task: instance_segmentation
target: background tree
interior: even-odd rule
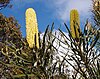
[[[92,11],[93,13],[94,21],[96,25],[96,27],[97,25],[99,29],[100,27],[100,0],[93,0],[93,7]]]
[[[10,2],[10,0],[0,0],[0,10],[6,7]]]
[[[0,73],[1,71],[0,75],[5,74],[2,76],[7,75],[9,75],[5,73],[9,73],[11,71],[13,71],[9,68],[5,67],[6,66],[1,63],[2,62],[6,64],[9,64],[11,61],[10,62],[11,58],[10,59],[9,56],[7,56],[11,53],[8,53],[13,51],[14,50],[18,50],[16,49],[20,48],[24,46],[22,39],[23,41],[22,36],[22,35],[20,31],[20,26],[17,22],[14,17],[7,17],[9,18],[6,17],[2,14],[0,14],[0,70],[1,68]],[[12,56],[14,55],[10,55],[10,58],[11,56]],[[12,60],[13,59],[15,58],[12,58]],[[0,78],[2,77],[1,75]],[[4,68],[8,68],[6,69]],[[8,72],[7,71],[8,69]]]
[[[95,28],[94,26],[95,29],[93,30],[99,30],[100,33],[100,0],[93,0],[93,6],[92,10],[94,23],[95,23]],[[97,43],[97,48],[100,53],[100,37],[99,35],[99,39]]]
[[[21,45],[22,44],[18,42],[22,39],[22,35],[20,31],[20,26],[14,18],[15,17],[10,17],[8,18],[1,14],[0,15],[0,42],[6,43],[4,42],[8,41],[6,42],[11,42],[15,44],[17,46],[15,47],[20,47]]]

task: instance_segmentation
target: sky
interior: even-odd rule
[[[90,18],[92,13],[91,12],[92,4],[92,0],[11,0],[10,4],[14,5],[12,6],[14,7],[10,8],[7,7],[1,10],[0,9],[0,13],[2,13],[6,16],[8,17],[10,16],[14,16],[16,20],[17,20],[21,27],[21,31],[23,36],[26,36],[25,21],[25,13],[26,9],[31,8],[33,8],[36,12],[37,16],[38,24],[39,31],[44,32],[47,26],[48,25],[52,25],[53,21],[55,23],[54,28],[57,29],[60,27],[63,31],[65,31],[65,27],[64,27],[63,23],[66,23],[69,27],[70,25],[70,11],[73,9],[77,9],[79,13],[80,17],[81,27],[82,29],[83,27],[84,26],[87,19],[92,19]]]

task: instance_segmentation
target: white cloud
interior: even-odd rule
[[[55,0],[50,2],[52,2],[51,6],[52,5],[55,11],[54,10],[54,14],[57,18],[62,19],[60,20],[67,22],[65,21],[69,21],[70,11],[72,9],[77,9],[80,15],[80,18],[81,16],[83,21],[84,18],[82,17],[86,17],[90,15],[90,11],[92,3],[92,0],[57,0],[55,1]]]
[[[44,5],[47,5],[45,7],[49,8],[47,9],[53,12],[52,13],[51,16],[53,13],[53,16],[57,19],[62,20],[60,21],[65,22],[69,21],[70,17],[70,13],[71,9],[77,9],[80,15],[81,20],[80,18],[81,22],[83,22],[83,24],[88,17],[89,19],[89,17],[91,14],[91,10],[92,0],[45,0],[47,1],[41,0],[23,0],[25,1],[21,0],[14,0],[15,5],[14,6],[16,5],[17,7],[18,8],[26,6],[27,3],[27,5],[31,3],[31,4],[35,2],[38,2]]]

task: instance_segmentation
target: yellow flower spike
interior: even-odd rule
[[[26,11],[26,38],[30,48],[33,48],[35,45],[38,49],[39,48],[39,44],[38,35],[38,27],[36,15],[35,11],[31,8],[28,8]],[[36,36],[36,46],[35,43],[35,34]]]
[[[73,38],[74,39],[78,39],[79,37],[79,32],[80,26],[79,28],[80,24],[79,15],[77,10],[73,9],[72,11],[71,9],[70,16],[70,26],[71,34]]]

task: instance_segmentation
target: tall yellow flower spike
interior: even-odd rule
[[[80,24],[79,15],[77,10],[73,9],[72,11],[71,9],[70,16],[70,26],[71,34],[73,38],[74,39],[80,38],[79,37],[79,30],[80,26],[79,28]]]
[[[39,44],[38,35],[38,27],[36,15],[35,11],[31,8],[28,8],[26,11],[26,38],[30,48],[33,48],[35,45],[38,49],[39,48]],[[34,44],[36,43],[36,45]],[[36,35],[36,38],[35,37]],[[36,39],[36,42],[35,41]]]

